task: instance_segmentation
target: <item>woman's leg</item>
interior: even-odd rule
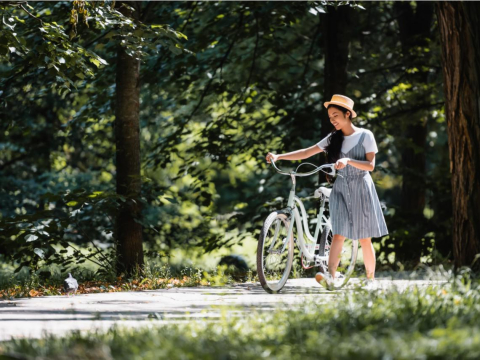
[[[329,255],[328,265],[329,273],[333,276],[331,277],[335,277],[336,270],[339,264],[340,260],[341,253],[343,246],[345,238],[344,236],[338,234],[334,234],[333,237]]]
[[[374,249],[370,238],[359,239],[362,249],[367,278],[372,279],[374,279],[375,273],[375,268],[376,262]]]

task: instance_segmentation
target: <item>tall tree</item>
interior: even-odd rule
[[[426,196],[426,154],[427,122],[429,115],[429,109],[425,108],[406,116],[402,122],[401,149],[402,165],[401,169],[402,175],[402,188],[400,210],[408,223],[423,230],[422,226],[417,224],[425,219],[423,214]],[[412,89],[415,93],[419,103],[428,104],[430,93],[427,88],[422,89],[418,84],[424,84],[428,83],[429,69],[423,51],[429,42],[434,9],[433,4],[429,2],[416,2],[414,6],[409,2],[394,2],[394,13],[398,23],[402,52],[402,61],[407,67],[421,69],[416,71],[407,72],[405,77],[408,82],[414,85]],[[417,236],[408,236],[397,249],[397,259],[402,262],[409,261],[419,263],[421,254],[421,243],[418,238],[421,234]]]
[[[324,97],[325,101],[329,101],[332,95],[345,93],[348,81],[347,70],[349,51],[349,47],[355,25],[355,10],[349,6],[327,6],[328,11],[324,15],[323,23],[325,60],[324,75]],[[324,133],[332,126],[327,118],[322,117],[322,126]]]
[[[134,56],[128,54],[125,47],[118,45],[116,71],[115,129],[116,157],[116,184],[117,194],[125,197],[126,201],[122,205],[118,212],[116,220],[117,248],[117,270],[131,272],[137,266],[143,266],[142,225],[135,219],[139,219],[141,211],[140,200],[141,193],[140,154],[140,123],[139,119],[140,87],[139,77],[140,71],[140,60]],[[135,21],[139,20],[139,3],[120,2],[118,6],[121,13]]]
[[[323,97],[324,101],[329,101],[334,94],[345,94],[347,86],[348,80],[347,68],[349,56],[349,47],[355,25],[355,10],[350,6],[328,6],[323,21],[324,26],[323,31],[324,35],[323,39],[324,43],[325,62],[324,71],[324,88]],[[321,128],[321,138],[326,137],[331,126],[326,109],[322,107]],[[319,179],[324,177],[323,173],[319,173]]]
[[[450,167],[452,178],[453,224],[453,247],[456,266],[471,265],[480,249],[480,184],[480,64],[478,60],[480,56],[480,40],[478,36],[480,29],[480,7],[474,2],[437,2],[436,7],[442,43],[442,63],[444,78],[445,106],[449,139]]]

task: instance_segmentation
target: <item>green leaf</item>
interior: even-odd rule
[[[102,58],[98,57],[97,56],[97,60],[103,65],[108,65],[107,61]]]
[[[164,199],[171,203],[178,204],[178,202],[175,198],[165,197],[164,198]]]
[[[38,248],[35,248],[34,250],[35,254],[37,254],[40,258],[44,259],[45,257],[45,253],[42,249]]]
[[[15,19],[19,22],[23,24],[25,23],[25,20],[18,18],[18,16],[15,16]]]
[[[32,242],[37,240],[38,238],[38,236],[31,234],[28,234],[25,238],[27,243],[28,242]]]
[[[91,62],[97,66],[98,68],[100,65],[100,61],[97,59],[93,58],[89,58],[90,62]]]

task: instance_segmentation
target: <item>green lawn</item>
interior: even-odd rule
[[[283,359],[331,358],[336,359],[427,359],[480,358],[480,283],[467,274],[451,279],[447,284],[422,288],[413,287],[408,291],[402,293],[393,289],[386,291],[367,291],[362,289],[341,293],[332,301],[326,304],[310,302],[300,309],[277,310],[272,312],[253,313],[241,318],[230,317],[226,312],[220,321],[193,321],[187,324],[157,326],[152,320],[153,327],[134,330],[115,328],[106,332],[81,334],[75,333],[64,338],[51,337],[40,340],[17,340],[0,343],[0,354],[15,353],[43,359],[156,359],[160,358],[179,359],[256,359],[260,358]]]

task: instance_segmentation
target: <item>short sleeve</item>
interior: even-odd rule
[[[327,135],[326,137],[316,144],[322,151],[325,151],[325,148],[328,144],[328,138],[329,138],[331,134]]]
[[[366,133],[363,144],[366,153],[372,152],[377,153],[378,151],[377,145],[373,134],[371,131],[367,130]]]

